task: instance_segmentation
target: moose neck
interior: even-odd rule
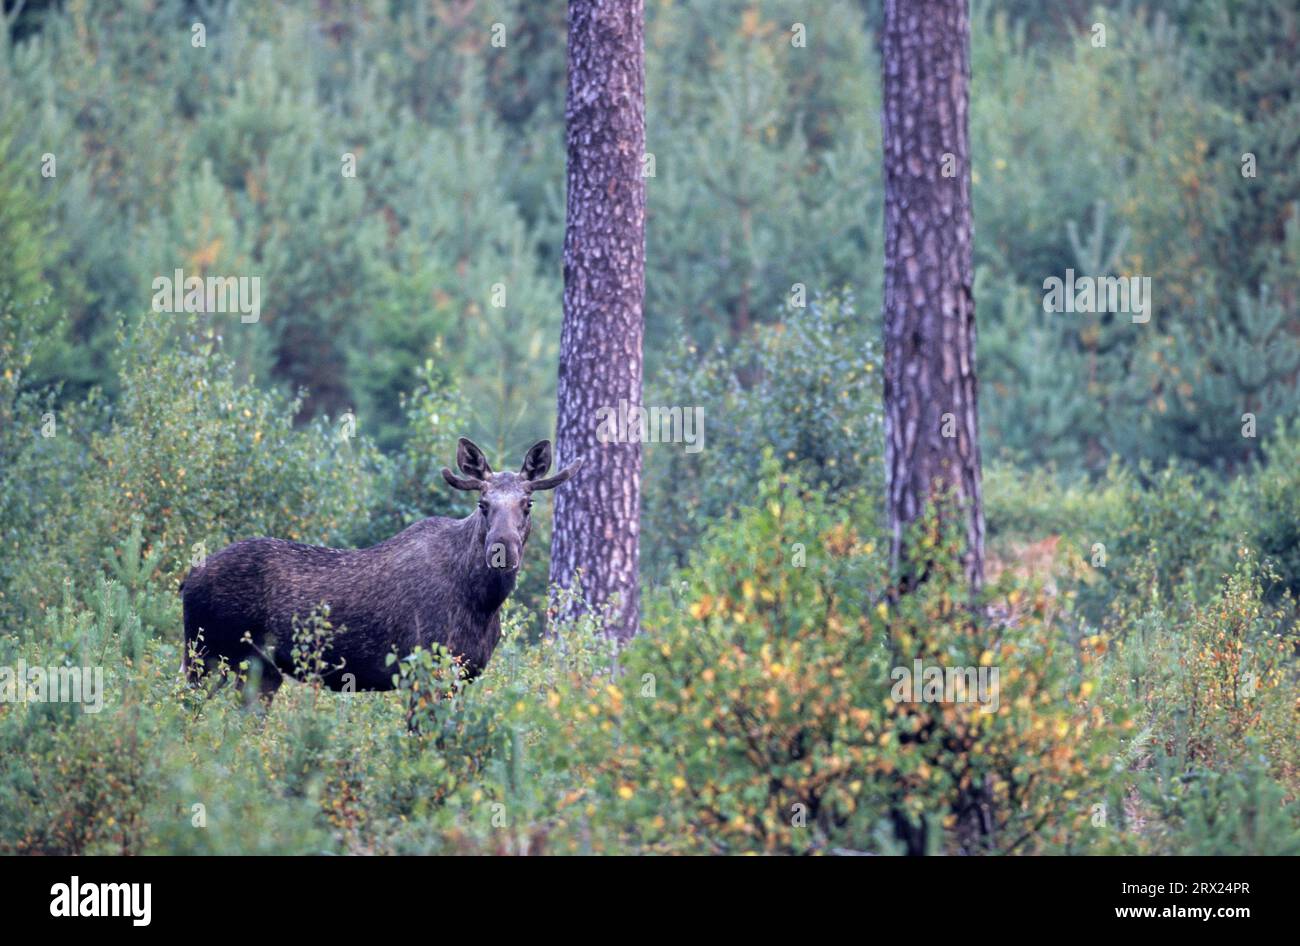
[[[515,587],[518,571],[488,567],[485,553],[487,525],[483,516],[475,513],[461,521],[464,553],[460,560],[463,569],[462,584],[469,602],[475,609],[488,615],[495,614]]]

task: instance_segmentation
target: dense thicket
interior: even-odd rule
[[[20,301],[42,295],[61,328],[43,338],[25,384],[62,384],[65,399],[117,384],[110,343],[118,312],[133,323],[150,302],[149,280],[170,272],[261,274],[265,307],[258,325],[222,324],[225,345],[260,383],[305,390],[304,416],[350,410],[385,448],[397,446],[401,394],[441,338],[439,358],[461,382],[475,439],[514,451],[549,424],[558,329],[563,207],[564,12],[518,2],[353,5],[347,13],[309,2],[250,9],[139,0],[104,9],[76,2],[28,7],[0,65],[7,284]],[[1092,19],[1066,3],[1030,34],[1012,5],[974,4],[972,138],[985,453],[1100,472],[1112,454],[1235,468],[1253,454],[1239,434],[1242,412],[1256,412],[1263,435],[1296,404],[1297,197],[1296,14],[1284,0],[1252,0],[1249,9],[1221,0],[1157,15],[1142,9],[1105,13],[1106,47],[1093,46]],[[880,244],[879,77],[869,16],[856,4],[696,2],[647,9],[647,140],[655,177],[648,179],[647,377],[652,390],[684,324],[697,345],[730,344],[756,324],[782,322],[796,282],[812,293],[853,288],[865,319],[879,314]],[[1152,322],[1042,312],[1042,281],[1071,267],[1080,274],[1148,274],[1155,288]],[[207,48],[190,45],[193,22],[205,23]],[[55,156],[58,177],[42,179],[40,157]],[[344,152],[356,155],[356,178],[341,175]],[[1256,177],[1242,177],[1245,153],[1255,155]],[[794,23],[806,28],[806,46],[795,45]]]

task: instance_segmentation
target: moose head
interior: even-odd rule
[[[458,440],[457,465],[463,475],[458,475],[444,467],[441,472],[448,484],[459,490],[479,492],[478,512],[484,525],[478,532],[483,538],[482,550],[487,567],[517,572],[521,562],[522,552],[531,529],[530,514],[533,492],[552,489],[568,480],[583,464],[581,457],[554,475],[547,477],[552,461],[552,448],[549,440],[541,440],[528,450],[519,473],[492,471],[482,450],[466,437]]]

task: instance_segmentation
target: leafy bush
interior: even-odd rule
[[[1126,619],[1118,611],[1136,604],[1141,610],[1152,597],[1167,602],[1184,593],[1209,596],[1233,567],[1239,524],[1231,508],[1225,509],[1221,489],[1204,476],[1173,463],[1157,471],[1145,463],[1132,470],[1113,458],[1102,479],[1066,481],[1048,468],[1026,473],[999,464],[990,465],[985,480],[985,505],[991,549],[1013,556],[1017,541],[1038,541],[1051,534],[1062,536],[1062,551],[1080,563],[1079,580],[1070,584],[1079,605],[1079,616],[1096,626]]]
[[[767,328],[729,353],[718,352],[697,360],[695,348],[688,346],[657,390],[662,402],[703,411],[701,451],[687,454],[680,444],[647,447],[646,531],[659,536],[646,555],[647,572],[662,580],[672,568],[684,566],[709,524],[752,501],[754,470],[759,449],[769,444],[788,466],[803,473],[810,483],[840,495],[848,505],[862,492],[879,494],[883,475],[883,454],[880,370],[872,336],[850,298],[813,299],[805,310],[792,309],[784,322]]]
[[[368,505],[374,456],[366,444],[348,439],[322,421],[300,430],[292,426],[296,403],[239,383],[210,335],[179,342],[157,315],[121,337],[124,372],[120,402],[100,420],[89,407],[71,411],[54,437],[32,437],[16,459],[12,489],[40,495],[40,502],[26,517],[40,522],[46,540],[13,577],[6,595],[29,616],[55,601],[63,578],[85,584],[105,567],[104,547],[125,542],[135,528],[144,528],[144,543],[134,550],[155,565],[149,578],[170,592],[196,560],[238,538],[264,534],[323,544],[352,532]]]
[[[831,852],[841,848],[874,851],[1021,851],[1074,843],[1070,832],[1083,813],[1081,795],[1108,770],[1107,747],[1119,730],[1088,702],[1096,642],[1077,655],[1040,611],[1015,628],[991,626],[967,610],[951,543],[926,548],[942,564],[920,591],[893,605],[883,598],[888,576],[877,544],[858,531],[864,517],[829,503],[782,470],[769,452],[759,471],[753,505],[714,529],[682,578],[681,594],[657,598],[647,617],[648,633],[632,642],[620,660],[625,676],[559,717],[570,744],[592,748],[594,824],[605,826],[611,847],[664,852]],[[914,660],[945,667],[998,667],[1005,681],[996,712],[984,712],[976,702],[916,703],[893,699],[892,668],[910,669]]]
[[[1284,591],[1288,591],[1293,599],[1300,599],[1300,421],[1280,425],[1274,437],[1265,444],[1266,464],[1251,477],[1242,481],[1235,493],[1239,522],[1261,557],[1269,562],[1277,571],[1278,585],[1269,589],[1270,597],[1275,600]]]
[[[1300,723],[1294,699],[1294,655],[1300,636],[1289,608],[1279,609],[1265,602],[1263,589],[1270,575],[1244,548],[1235,570],[1208,601],[1178,602],[1151,598],[1117,609],[1117,627],[1121,628],[1107,674],[1106,705],[1136,707],[1150,750],[1177,760],[1186,767],[1228,771],[1251,750],[1266,753],[1276,776],[1293,792],[1300,791],[1297,747],[1300,743]]]
[[[143,812],[158,779],[154,719],[131,700],[143,690],[136,670],[144,648],[139,619],[124,596],[112,593],[115,587],[103,582],[93,610],[78,605],[69,594],[45,615],[40,632],[0,639],[0,664],[14,675],[13,685],[25,695],[0,699],[0,853],[53,854],[135,853],[146,833]],[[22,660],[27,668],[88,668],[102,675],[97,707],[90,699],[90,679],[81,682],[83,704],[51,702],[53,681],[47,677],[44,690],[28,691],[28,679],[17,676]]]
[[[1197,768],[1189,772],[1165,759],[1143,788],[1143,797],[1156,817],[1144,848],[1151,853],[1197,856],[1295,856],[1300,853],[1300,802],[1271,776],[1266,758],[1249,751],[1232,770]]]

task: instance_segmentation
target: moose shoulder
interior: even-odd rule
[[[184,617],[183,674],[191,684],[225,658],[232,667],[245,660],[260,663],[263,695],[272,696],[285,676],[292,676],[293,623],[326,604],[334,631],[325,655],[331,669],[323,679],[332,689],[391,690],[393,669],[386,663],[389,652],[404,656],[417,647],[438,643],[463,660],[469,674],[476,677],[486,666],[500,638],[499,609],[514,587],[530,528],[531,493],[560,486],[582,465],[580,459],[550,478],[551,442],[543,440],[529,449],[519,473],[492,471],[481,449],[462,437],[456,453],[461,476],[443,468],[443,477],[454,488],[479,493],[478,508],[465,519],[433,517],[417,522],[389,540],[367,549],[345,550],[319,547],[273,538],[246,539],[226,547],[189,573],[181,585]]]

